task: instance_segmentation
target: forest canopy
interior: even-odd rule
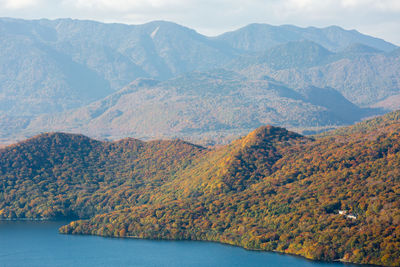
[[[270,250],[300,255],[310,259],[331,261],[340,259],[348,262],[394,266],[400,265],[400,112],[398,111],[349,127],[311,137],[305,137],[278,127],[264,126],[226,146],[215,148],[206,148],[178,140],[144,142],[133,138],[129,138],[114,142],[102,142],[80,135],[61,133],[45,133],[14,145],[0,149],[0,219],[49,219],[66,218],[75,220],[60,229],[63,234],[91,234],[103,236],[167,239],[204,240],[216,241],[258,250]]]

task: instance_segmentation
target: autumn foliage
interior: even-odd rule
[[[59,229],[62,233],[159,239],[212,240],[258,250],[271,250],[301,255],[310,259],[333,261],[340,259],[344,261],[392,266],[400,266],[400,112],[394,112],[384,116],[332,132],[310,138],[290,132],[282,128],[269,126],[259,128],[247,136],[221,148],[207,149],[177,140],[143,142],[132,138],[114,142],[99,142],[80,135],[60,134],[44,134],[15,145],[0,150],[0,217],[5,218],[66,218],[79,219]]]

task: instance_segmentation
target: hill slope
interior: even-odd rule
[[[0,188],[2,188],[0,195],[0,216],[8,218],[42,218],[89,217],[93,215],[123,207],[129,207],[141,201],[141,192],[143,188],[151,188],[161,184],[178,169],[189,163],[193,157],[202,152],[203,148],[177,140],[173,141],[157,141],[145,142],[135,139],[129,138],[116,142],[102,142],[90,139],[84,136],[60,133],[45,133],[15,145],[12,145],[0,150]]]
[[[47,131],[59,131],[78,132],[102,138],[118,139],[127,136],[135,136],[149,138],[169,138],[177,136],[181,138],[191,138],[196,141],[208,139],[214,142],[223,142],[228,136],[245,134],[251,130],[265,124],[282,125],[289,127],[302,128],[334,126],[354,123],[364,117],[381,113],[378,109],[361,109],[345,99],[341,94],[331,88],[305,88],[297,92],[277,82],[265,80],[249,80],[237,73],[224,70],[216,70],[211,72],[196,72],[187,74],[174,79],[162,82],[151,80],[138,80],[121,90],[104,99],[74,111],[54,116],[43,116],[31,121],[26,127],[25,134]]]
[[[160,141],[144,142],[129,138],[118,142],[98,142],[79,135],[57,134],[44,134],[21,143],[0,150],[0,214],[3,218],[72,216],[91,219],[75,221],[61,228],[62,233],[91,234],[106,236],[173,239],[210,240],[242,246],[250,249],[273,250],[301,255],[310,259],[337,260],[393,266],[399,265],[400,208],[400,112],[395,112],[378,118],[310,139],[277,127],[262,127],[229,145],[213,149],[206,149],[179,141]]]

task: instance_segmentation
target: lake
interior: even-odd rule
[[[68,222],[58,221],[54,222],[34,221],[0,221],[0,266],[147,266],[256,266],[293,266],[300,267],[305,266],[316,267],[320,266],[331,267],[339,266],[343,267],[356,266],[347,264],[314,262],[298,257],[267,252],[248,251],[238,247],[208,242],[186,241],[161,241],[115,238],[108,238],[93,236],[62,235],[58,233],[58,228]]]

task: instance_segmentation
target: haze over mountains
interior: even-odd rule
[[[250,57],[245,60],[237,60],[231,68],[253,79],[259,79],[268,76],[285,83],[290,87],[299,89],[310,84],[319,87],[324,87],[326,86],[334,88],[343,94],[348,99],[356,104],[364,106],[377,103],[377,100],[382,100],[393,96],[399,94],[400,82],[400,63],[397,49],[389,53],[381,53],[371,47],[359,44],[353,44],[342,51],[337,53],[333,53],[318,44],[308,41],[286,43],[273,48],[261,55]]]
[[[355,30],[348,31],[335,26],[320,29],[312,27],[278,26],[255,24],[215,37],[204,36],[191,29],[170,22],[156,21],[141,25],[105,24],[97,22],[66,19],[29,21],[2,17],[0,21],[0,33],[3,37],[0,42],[0,142],[9,142],[44,131],[55,130],[82,132],[91,136],[115,138],[132,135],[145,138],[168,136],[187,136],[190,132],[199,138],[218,139],[222,136],[242,134],[267,122],[301,129],[326,128],[352,123],[363,118],[398,108],[398,98],[400,94],[400,57],[399,48],[383,40],[361,34]]]
[[[376,38],[361,34],[355,30],[348,31],[336,26],[332,26],[324,28],[318,28],[314,27],[302,28],[291,25],[275,26],[264,24],[251,24],[240,29],[220,35],[216,38],[225,42],[236,49],[254,52],[262,52],[269,48],[282,44],[302,40],[308,40],[319,44],[332,51],[339,52],[354,44],[363,44],[377,49],[383,51],[389,52],[396,48],[396,46],[381,39]]]
[[[377,114],[377,110],[369,108],[360,108],[346,99],[337,91],[331,88],[324,88],[308,87],[298,92],[285,86],[280,83],[266,80],[249,80],[237,73],[223,70],[211,72],[200,72],[190,73],[177,78],[162,82],[151,80],[137,80],[121,90],[103,99],[84,107],[58,115],[51,115],[41,116],[31,121],[26,130],[42,129],[49,131],[63,130],[116,139],[128,136],[134,136],[139,138],[184,137],[191,140],[205,139],[211,141],[216,137],[233,134],[239,135],[265,124],[282,125],[301,128],[307,127],[311,128],[326,125],[333,125],[350,124],[364,117]]]

